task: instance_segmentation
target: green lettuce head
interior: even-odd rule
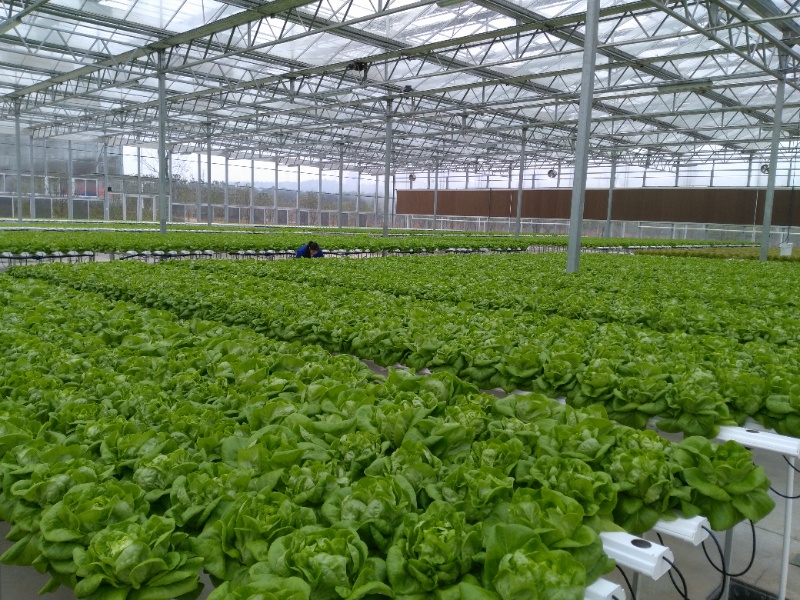
[[[387,571],[391,585],[396,594],[425,594],[454,585],[472,568],[474,555],[480,551],[481,541],[479,533],[468,525],[464,514],[445,502],[435,500],[422,515],[414,513],[405,516],[394,543],[387,554]]]
[[[174,532],[175,524],[173,520],[153,515],[144,523],[124,522],[109,526],[94,537],[87,549],[75,549],[73,557],[77,567],[77,575],[80,579],[75,588],[75,598],[89,600],[169,600],[199,591],[198,577],[203,560],[179,549],[187,534]]]
[[[375,568],[374,560],[369,560],[367,547],[354,530],[346,529],[324,528],[317,526],[306,526],[276,540],[269,549],[269,568],[276,575],[283,577],[298,577],[310,584],[312,600],[335,600],[339,598],[352,598],[360,596],[358,588],[368,585],[372,592],[391,596],[391,592],[385,584],[378,580],[382,574],[382,567]],[[362,576],[362,571],[366,571],[365,575],[377,572],[377,576],[367,584]]]

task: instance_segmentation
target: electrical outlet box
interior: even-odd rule
[[[611,558],[615,559],[620,566],[629,568],[639,573],[656,580],[665,574],[671,568],[667,561],[674,562],[674,556],[670,548],[631,535],[624,532],[602,532],[600,535],[605,553]]]

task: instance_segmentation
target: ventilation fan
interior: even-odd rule
[[[552,168],[547,172],[547,174],[549,178],[553,178],[557,177],[558,173],[558,172],[556,169]]]
[[[769,172],[769,165],[767,164],[762,164],[760,168],[761,173],[766,174],[770,173]]]
[[[413,182],[414,181],[416,180],[416,175],[412,173],[413,174],[409,174],[409,180]]]

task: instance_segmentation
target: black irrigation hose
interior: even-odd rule
[[[617,568],[620,572],[625,582],[626,583],[631,595],[631,600],[636,600],[636,596],[634,592],[633,588],[626,574],[622,568],[618,565],[617,564]]]
[[[686,582],[684,577],[681,572],[673,562],[666,558],[664,558],[665,562],[671,566],[670,570],[668,573],[673,584],[675,588],[684,600],[689,600],[688,595],[688,590]],[[683,592],[679,589],[672,575],[673,569],[680,579],[683,587]]]
[[[722,564],[722,568],[717,567],[709,556],[705,547],[705,541],[702,545],[704,553],[710,564],[716,571],[725,576],[733,578],[740,577],[746,574],[753,565],[756,553],[756,537],[754,525],[752,521],[749,521],[751,528],[753,544],[752,545],[752,552],[751,557],[747,566],[744,570],[739,573],[731,573],[726,570],[723,559]],[[713,535],[712,536],[719,548],[719,543]],[[702,527],[707,531],[711,533],[706,527]]]
[[[715,534],[707,527],[703,526],[703,528],[710,536],[714,542],[718,550],[722,566],[722,581],[719,594],[713,600],[721,600],[725,590],[727,579],[727,570],[725,565],[724,554],[723,550]],[[705,542],[703,542],[702,547],[705,554],[710,564],[711,560],[705,548]]]
[[[787,455],[783,455],[783,458],[788,465],[796,472],[800,473],[800,469],[799,469],[794,465],[792,463],[786,456]]]
[[[800,494],[799,494],[795,496],[789,496],[782,493],[770,486],[770,490],[774,493],[782,498],[790,500],[800,499]]]
[[[682,574],[675,564],[665,557],[664,556],[664,561],[672,567],[668,573],[671,581],[676,590],[681,595],[684,600],[689,600],[688,595],[688,590],[686,582]],[[672,574],[673,569],[675,570],[682,582],[683,588],[683,592],[679,589],[676,583]],[[656,533],[659,543],[663,546],[665,546],[663,539],[660,533]]]

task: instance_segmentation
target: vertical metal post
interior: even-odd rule
[[[709,187],[713,187],[714,183],[715,171],[715,166],[716,162],[713,158],[712,161],[710,177]]]
[[[109,206],[110,199],[108,193],[109,182],[107,152],[108,142],[104,141],[102,149],[103,175],[103,217],[104,221],[110,221],[110,204]]]
[[[300,225],[299,224],[300,202],[301,173],[301,169],[298,163],[297,170],[297,182],[296,201],[295,214],[296,224]]]
[[[197,154],[197,187],[196,210],[196,223],[200,224],[199,223],[201,219],[202,207],[202,159],[201,154],[199,151]]]
[[[752,170],[754,154],[755,153],[751,152],[750,155],[748,163],[747,183],[747,187],[751,187]]]
[[[274,177],[274,185],[273,208],[273,225],[278,225],[278,217],[279,183],[279,164],[276,156],[275,164]]]
[[[318,182],[317,205],[317,226],[322,226],[322,191],[323,169],[322,158],[320,162],[318,174]]]
[[[522,127],[521,143],[520,158],[519,175],[517,197],[516,224],[515,225],[515,238],[519,238],[521,230],[521,218],[522,212],[523,190],[524,182],[525,156],[527,136],[527,128]]]
[[[169,186],[167,199],[168,203],[167,220],[172,223],[173,220],[173,203],[174,193],[172,172],[173,174],[173,155],[171,147],[167,153],[168,159],[168,186]]]
[[[73,221],[74,215],[73,186],[73,172],[72,149],[72,145],[71,140],[68,140],[67,149],[67,199],[68,219]]]
[[[166,135],[167,108],[166,103],[166,75],[165,70],[166,64],[165,59],[166,55],[164,49],[158,51],[158,122],[159,126],[158,141],[159,171],[159,225],[160,233],[167,234],[167,221],[169,217],[169,212],[167,194],[167,179],[169,171],[167,160]]]
[[[31,219],[36,219],[35,194],[35,180],[34,157],[34,139],[32,134],[29,135],[29,162],[30,166],[29,170],[30,174],[30,193],[29,210]]]
[[[378,209],[379,187],[379,175],[376,173],[375,180],[374,206],[375,220],[375,226],[377,226],[378,220]]]
[[[212,176],[211,145],[211,125],[210,122],[207,126],[207,146],[206,150],[207,156],[207,188],[208,196],[207,221],[209,226],[211,226],[214,218],[212,202]]]
[[[465,167],[465,190],[468,189],[469,189],[469,168],[467,167]]]
[[[581,88],[575,157],[575,168],[572,192],[567,269],[568,273],[578,272],[579,264],[581,237],[588,165],[589,139],[591,125],[594,76],[598,34],[599,10],[599,0],[587,0],[587,6]]]
[[[17,98],[14,103],[15,127],[16,156],[17,188],[17,220],[22,221],[23,208],[22,191],[22,166],[21,143],[21,99]],[[12,217],[13,215],[13,203],[12,205]]]
[[[391,120],[392,116],[391,111],[392,103],[392,99],[387,99],[386,118],[385,165],[384,200],[383,223],[383,237],[388,237],[388,231],[389,205],[390,199],[390,178],[391,166],[392,144],[392,129]]]
[[[617,161],[617,157],[616,153],[612,153],[612,159],[610,179],[607,209],[607,216],[604,231],[604,238],[610,238],[613,195],[615,184]]]
[[[786,600],[791,543],[792,539],[792,517],[795,468],[795,457],[787,457],[788,466],[787,487],[785,505],[785,511],[781,569],[780,584],[778,596],[778,600]]]
[[[436,231],[437,224],[438,204],[439,173],[439,163],[437,160],[435,167],[434,199],[433,206],[433,231]]]
[[[137,221],[143,221],[142,210],[143,210],[142,191],[143,191],[141,179],[141,148],[137,147],[137,201],[136,217]]]
[[[248,223],[252,225],[254,222],[254,211],[255,189],[254,185],[255,183],[255,170],[254,159],[251,158],[250,165],[250,183],[251,183],[249,192]],[[276,172],[277,170],[277,162],[276,164]],[[277,195],[277,189],[276,192]]]
[[[509,166],[508,175],[508,188],[511,189],[512,187],[513,168],[510,164]]]
[[[340,157],[339,166],[339,185],[338,208],[338,213],[337,224],[339,228],[342,228],[343,204],[343,166],[344,148],[343,144],[340,144],[339,149],[339,159]]]
[[[44,193],[49,196],[50,195],[49,178],[48,156],[47,147],[47,139],[43,139],[43,163],[44,185]],[[51,218],[52,216],[52,210],[51,212]]]
[[[224,170],[224,223],[229,223],[229,156],[228,152],[225,153]]]
[[[777,167],[778,149],[780,137],[785,88],[785,73],[787,61],[787,56],[781,52],[779,59],[780,65],[778,83],[776,93],[776,101],[773,122],[772,139],[766,195],[760,249],[760,261],[766,261],[768,253],[775,185]]]
[[[356,204],[356,221],[355,226],[360,228],[360,217],[361,209],[360,205],[361,199],[361,173],[360,168],[357,172],[357,181]]]
[[[679,187],[680,167],[680,162],[676,160],[675,169],[675,188]]]
[[[724,565],[726,572],[731,563],[733,547],[733,529],[729,529],[725,531],[724,539],[723,560],[723,564]],[[723,587],[723,592],[719,600],[728,600],[730,588],[730,576],[724,576],[722,585]]]

